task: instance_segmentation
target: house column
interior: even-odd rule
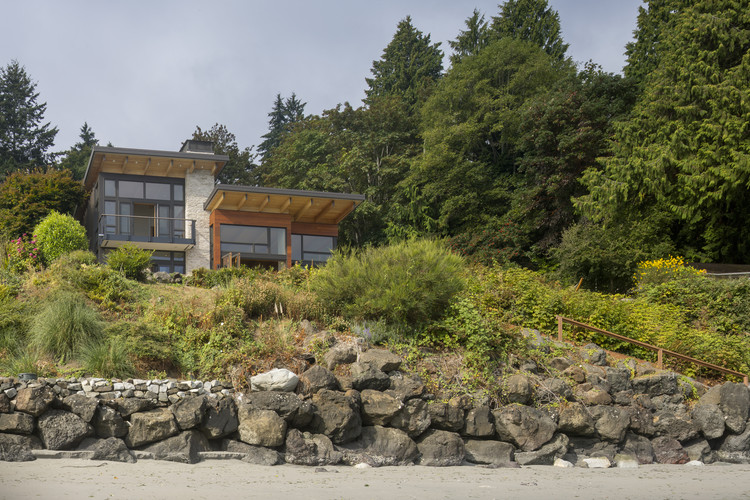
[[[186,273],[191,274],[193,270],[202,267],[208,269],[210,265],[210,237],[209,233],[210,215],[204,208],[204,204],[210,195],[214,187],[214,177],[210,171],[197,169],[191,172],[186,172],[185,183],[185,220],[195,220],[195,247],[186,251]]]

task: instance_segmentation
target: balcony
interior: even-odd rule
[[[177,218],[108,214],[100,214],[98,221],[98,245],[102,248],[115,248],[131,242],[140,248],[152,250],[177,251],[185,251],[195,246],[195,220]]]

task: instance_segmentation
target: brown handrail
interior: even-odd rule
[[[665,349],[608,331],[568,318],[561,316],[556,316],[558,324],[558,341],[563,342],[563,322],[586,329],[657,352],[657,369],[663,369],[663,357],[665,354],[679,359],[715,370],[724,373],[737,376],[742,377],[745,385],[749,385],[748,375],[743,373],[693,358],[689,356]]]

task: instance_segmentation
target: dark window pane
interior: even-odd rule
[[[302,236],[298,234],[292,234],[292,260],[296,261],[300,261],[302,258],[302,250],[301,246],[302,242]]]
[[[333,238],[326,236],[319,236],[303,235],[303,250],[306,252],[314,252],[323,253],[330,252],[333,248]]]
[[[125,181],[120,180],[119,183],[119,197],[124,198],[143,198],[143,182]]]
[[[164,200],[170,200],[170,185],[168,184],[147,182],[145,187],[146,189],[146,199]]]
[[[116,197],[116,181],[114,180],[105,180],[104,183],[104,195],[107,197]]]
[[[182,201],[184,200],[183,187],[182,185],[176,184],[174,185],[173,186],[174,194],[174,198],[172,198],[176,201]]]
[[[222,254],[228,252],[237,252],[252,253],[252,245],[249,244],[231,243],[222,242],[221,246],[221,250]]]
[[[268,229],[264,227],[229,225],[222,224],[220,229],[221,239],[222,242],[252,243],[261,244],[268,244]]]
[[[327,261],[331,257],[331,253],[309,253],[305,252],[303,255],[304,257],[304,261],[319,263]]]
[[[276,255],[286,255],[286,229],[282,228],[270,228],[270,253]]]
[[[118,218],[120,223],[120,233],[125,234],[130,234],[130,229],[131,217],[129,217],[132,213],[132,206],[128,203],[120,203],[120,214],[122,216]]]
[[[268,254],[268,246],[266,245],[256,245],[258,244],[254,245],[254,252],[260,254]]]

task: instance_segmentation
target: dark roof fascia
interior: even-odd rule
[[[83,178],[84,182],[88,177],[89,172],[94,155],[99,153],[121,154],[139,156],[151,156],[171,158],[189,159],[198,160],[204,160],[227,163],[230,158],[226,155],[222,155],[201,153],[180,152],[157,150],[97,146],[93,146],[86,171]],[[224,164],[216,174],[217,175],[223,170]]]
[[[273,195],[294,196],[313,197],[333,199],[341,199],[355,201],[364,201],[366,196],[359,194],[298,190],[294,189],[270,188],[266,187],[254,186],[230,185],[219,184],[214,187],[212,192],[204,204],[204,209],[207,210],[213,199],[219,191],[228,191],[244,193],[265,194]]]

